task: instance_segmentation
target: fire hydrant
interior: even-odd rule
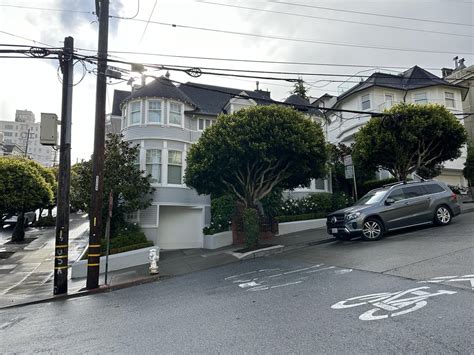
[[[157,249],[154,248],[149,250],[149,254],[148,258],[150,262],[149,270],[150,274],[154,275],[159,274],[158,262],[159,260],[159,248]]]

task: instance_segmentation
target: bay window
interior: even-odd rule
[[[141,102],[139,101],[134,102],[130,103],[130,125],[140,124],[141,120]]]
[[[146,171],[147,175],[151,175],[151,182],[154,183],[161,183],[161,150],[157,149],[148,149],[150,150],[146,150]]]
[[[169,124],[181,126],[182,122],[182,104],[170,102],[169,108]]]
[[[422,93],[418,93],[414,95],[414,103],[419,104],[426,104],[428,103],[427,94],[426,92]]]
[[[159,100],[149,100],[148,103],[148,123],[154,123],[161,124],[162,122],[162,102]]]
[[[182,152],[180,151],[169,150],[168,153],[168,184],[177,184],[181,185],[182,183]]]

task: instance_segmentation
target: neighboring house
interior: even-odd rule
[[[0,132],[0,157],[4,155],[4,139],[3,132]]]
[[[462,102],[463,112],[468,113],[474,113],[474,65],[467,67],[464,64],[464,59],[460,59],[456,64],[455,69],[451,69],[443,68],[443,79],[453,84],[470,88],[467,96]],[[468,133],[471,140],[474,140],[474,115],[470,115],[465,117],[464,122],[465,127]]]
[[[122,101],[130,95],[129,91],[118,90],[114,90],[114,93],[112,105],[112,112],[106,115],[105,131],[106,137],[108,133],[117,134],[121,133],[122,118],[122,114],[120,105]]]
[[[178,87],[165,77],[161,77],[144,86],[135,89],[130,93],[115,91],[113,109],[109,122],[121,121],[121,132],[124,136],[124,140],[140,146],[140,153],[137,162],[141,169],[152,176],[152,184],[156,189],[151,207],[129,215],[127,219],[140,225],[149,239],[161,248],[166,249],[199,248],[203,246],[202,228],[210,223],[210,197],[197,194],[195,190],[187,187],[183,182],[183,177],[186,167],[186,154],[191,145],[198,140],[204,130],[215,123],[218,115],[222,113],[232,113],[246,107],[276,103],[271,98],[269,92],[258,90],[243,90],[188,82]],[[303,188],[293,193],[298,194],[320,191],[329,191],[327,181],[322,183],[312,182],[310,188]],[[317,110],[308,110],[307,104],[293,97],[287,104],[297,107],[309,115],[318,114]]]
[[[367,79],[356,85],[338,97],[332,108],[359,111],[365,111],[369,113],[328,112],[331,122],[326,129],[328,138],[331,143],[343,143],[349,145],[354,142],[354,135],[371,117],[370,112],[381,112],[400,102],[420,104],[434,103],[443,105],[454,113],[463,113],[463,101],[467,96],[469,88],[448,82],[417,66],[415,66],[399,75],[383,73],[374,73]],[[463,164],[466,158],[466,150],[463,148],[463,154],[459,159],[445,162],[441,175],[436,178],[450,184],[467,186],[467,182],[462,175]],[[379,178],[389,177],[389,172],[384,171],[379,174]],[[457,116],[462,123],[462,116]]]
[[[27,149],[27,156],[41,164],[48,167],[53,166],[55,158],[55,152],[50,146],[44,146],[40,144],[40,123],[35,121],[35,116],[33,112],[26,110],[16,110],[15,121],[0,121],[0,130],[3,134],[3,141],[5,145],[17,145],[23,152]]]
[[[6,143],[8,144],[3,144],[3,155],[6,156],[23,156],[26,154],[25,153],[21,146],[20,146],[16,144],[12,144]]]

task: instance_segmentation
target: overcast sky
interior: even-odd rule
[[[109,51],[143,52],[176,55],[295,62],[361,65],[386,68],[398,73],[404,70],[390,67],[410,67],[416,64],[440,76],[440,67],[454,67],[452,59],[455,55],[466,58],[466,65],[474,64],[474,29],[473,25],[474,9],[472,0],[380,0],[366,1],[344,0],[286,0],[270,1],[262,0],[244,1],[210,0],[213,4],[192,0],[158,0],[150,20],[159,22],[276,37],[282,37],[303,40],[295,41],[238,35],[159,25],[150,23],[145,31],[146,23],[142,21],[119,19],[110,19]],[[94,0],[0,0],[0,31],[60,47],[66,35],[74,37],[76,48],[96,49],[98,24],[94,15]],[[41,112],[61,113],[61,85],[57,78],[58,60],[14,59],[0,59],[1,84],[0,89],[0,120],[14,120],[15,109],[27,109],[34,112],[38,121]],[[369,68],[303,65],[243,63],[110,53],[130,61],[196,67],[200,66],[258,70],[312,73],[370,74]],[[72,156],[74,162],[78,159],[89,158],[93,149],[93,139],[96,77],[90,72],[74,89],[73,109]],[[111,0],[110,14],[125,17],[134,17],[139,2],[138,20],[148,20],[156,0]],[[228,78],[204,75],[196,80],[183,73],[171,72],[171,78],[180,82],[191,81],[254,90],[256,79]],[[317,97],[327,92],[334,95],[340,90],[349,88],[353,83],[319,81],[328,78],[307,75],[302,77],[310,86],[310,95]],[[270,90],[273,99],[284,99],[292,89],[292,83],[260,79],[260,88]],[[34,44],[29,41],[0,32],[0,44]],[[87,13],[48,11],[8,7],[3,5],[24,6],[82,11]],[[125,83],[108,86],[108,113],[114,89],[130,89]],[[327,8],[388,15],[393,17],[374,16],[360,13],[335,11]],[[83,67],[78,63],[75,72],[75,83],[81,78]],[[398,28],[373,26],[373,24],[417,29],[417,31]],[[163,71],[156,71],[152,75],[165,75]],[[254,9],[237,8],[233,6],[250,7]],[[219,6],[214,3],[226,4],[232,6]],[[380,49],[368,47],[384,47],[390,49]],[[434,21],[418,21],[412,18]],[[342,21],[363,22],[358,24]],[[313,41],[326,43],[309,43]]]

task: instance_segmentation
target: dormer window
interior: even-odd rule
[[[130,103],[130,125],[133,125],[140,124],[141,120],[141,103],[140,101],[137,101]]]
[[[182,124],[182,107],[183,105],[178,103],[170,102],[169,109],[169,123],[170,125],[174,125],[181,126]]]
[[[162,101],[160,100],[149,100],[148,103],[148,108],[147,115],[148,123],[152,123],[161,124],[162,122]]]
[[[364,95],[362,95],[361,100],[361,106],[362,110],[367,110],[371,108],[371,106],[370,95],[368,94]]]

